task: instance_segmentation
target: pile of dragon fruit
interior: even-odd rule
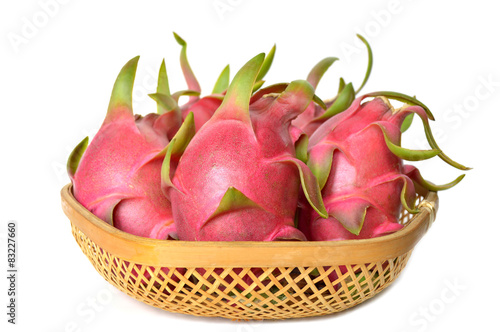
[[[132,108],[132,91],[139,57],[133,58],[121,70],[114,85],[107,113],[101,128],[91,142],[86,138],[74,149],[67,162],[75,199],[99,218],[121,230],[135,235],[154,239],[196,241],[272,241],[289,240],[329,241],[372,238],[396,232],[403,227],[399,220],[403,208],[412,214],[418,213],[417,195],[451,188],[463,179],[464,174],[448,184],[436,185],[424,180],[417,168],[403,162],[425,160],[437,156],[450,165],[461,170],[469,169],[452,160],[441,151],[433,137],[429,124],[434,118],[429,109],[417,99],[400,93],[385,91],[369,93],[356,97],[370,75],[372,64],[372,51],[365,38],[358,36],[367,46],[369,60],[365,78],[358,88],[340,78],[337,95],[324,102],[314,92],[322,76],[338,58],[325,58],[313,67],[306,79],[265,86],[263,80],[273,61],[275,47],[266,55],[262,53],[249,60],[230,81],[229,66],[222,71],[211,94],[202,97],[200,86],[187,60],[185,40],[174,34],[177,41],[182,47],[180,61],[188,89],[171,93],[164,61],[159,70],[157,91],[149,96],[158,103],[155,112],[143,116],[134,114]],[[411,150],[401,146],[401,135],[411,124],[414,114],[421,118],[430,150]],[[405,104],[400,108],[395,109],[388,100],[396,100]],[[178,104],[181,96],[188,96],[189,100],[183,105]]]

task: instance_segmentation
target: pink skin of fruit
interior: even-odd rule
[[[324,110],[319,106],[313,103],[311,103],[301,115],[301,116],[296,118],[292,123],[291,131],[298,131],[307,135],[307,136],[311,136],[314,132],[323,122],[314,122],[313,120],[317,118],[323,114]],[[294,136],[298,137],[296,133]]]
[[[305,213],[300,226],[310,240],[335,240],[369,238],[398,230],[403,226],[397,223],[401,208],[400,193],[405,182],[411,186],[409,192],[413,191],[413,184],[402,175],[402,161],[387,148],[382,131],[375,122],[380,121],[390,113],[390,108],[380,99],[376,99],[359,107],[360,98],[348,110],[331,119],[311,137],[310,152],[312,160],[333,153],[330,174],[322,190],[324,202],[329,214],[329,219],[320,218],[312,213],[311,222],[307,222],[308,218]],[[394,138],[400,129],[388,122],[384,126],[390,126]]]
[[[161,114],[149,114],[144,117],[132,115],[132,89],[138,60],[137,56],[125,65],[116,80],[107,114],[102,126],[86,150],[87,138],[72,153],[68,169],[73,185],[73,192],[76,199],[92,213],[119,229],[131,234],[156,239],[167,239],[176,236],[170,203],[163,194],[161,188],[161,167],[164,156],[161,152],[169,142],[168,132],[172,131],[169,113]],[[70,167],[71,160],[77,157],[76,166]]]
[[[396,231],[403,227],[398,222],[401,206],[400,194],[405,184],[407,185],[407,198],[415,196],[412,180],[402,173],[403,169],[402,160],[390,151],[385,141],[381,126],[387,131],[392,141],[399,142],[400,133],[398,124],[400,117],[392,117],[391,107],[382,99],[377,98],[370,102],[360,105],[362,98],[357,98],[349,109],[325,122],[312,136],[310,142],[310,157],[313,163],[327,163],[331,160],[330,172],[322,189],[323,198],[329,215],[327,219],[321,218],[312,211],[303,211],[299,225],[309,240],[322,241],[370,238]]]
[[[321,241],[373,238],[394,232],[402,228],[398,221],[402,207],[413,213],[419,212],[414,206],[417,188],[422,195],[428,190],[441,190],[450,188],[459,182],[463,176],[448,184],[440,186],[433,185],[425,181],[415,167],[403,165],[402,157],[411,160],[424,160],[438,155],[451,165],[460,169],[468,169],[454,162],[441,152],[435,143],[428,125],[429,115],[423,107],[406,105],[396,111],[385,97],[379,97],[361,105],[366,95],[355,100],[347,110],[331,118],[318,128],[310,139],[308,164],[318,179],[329,218],[325,219],[321,218],[308,208],[302,209],[299,227],[310,240]],[[432,150],[409,150],[400,147],[402,126],[405,119],[409,114],[416,114],[423,120]]]
[[[304,240],[304,235],[294,227],[294,218],[301,182],[300,173],[303,179],[302,183],[312,203],[319,209],[323,208],[318,185],[309,169],[295,157],[294,146],[288,131],[289,122],[307,107],[314,94],[312,87],[305,81],[293,81],[284,92],[277,97],[268,97],[254,100],[249,108],[252,89],[265,55],[260,54],[248,62],[235,77],[225,96],[224,101],[214,115],[197,133],[187,147],[174,173],[170,169],[169,151],[165,160],[162,179],[165,192],[172,202],[174,217],[180,239],[191,241],[249,241]]]
[[[222,97],[212,96],[206,96],[193,102],[189,102],[181,107],[183,121],[189,113],[193,112],[194,118],[195,128],[196,132],[211,118],[217,109],[221,105]]]

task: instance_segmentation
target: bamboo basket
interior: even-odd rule
[[[76,201],[72,194],[72,187],[69,183],[61,191],[63,210],[70,220],[73,235],[81,249],[98,272],[110,283],[135,299],[164,310],[198,316],[221,317],[235,320],[299,318],[324,315],[342,311],[365,301],[389,286],[399,275],[406,265],[414,247],[434,221],[438,205],[438,195],[432,191],[425,197],[419,195],[418,200],[421,212],[411,217],[406,212],[401,215],[400,222],[406,226],[396,233],[372,239],[329,242],[212,242],[168,241],[144,238],[120,231],[95,216]]]

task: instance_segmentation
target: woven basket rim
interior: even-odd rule
[[[136,263],[154,266],[177,267],[229,267],[312,266],[354,264],[378,261],[394,258],[412,250],[434,221],[438,206],[438,196],[436,192],[429,192],[419,206],[421,211],[412,218],[400,231],[387,235],[370,239],[331,241],[281,241],[277,242],[257,241],[169,241],[136,236],[117,229],[94,215],[79,203],[72,194],[72,184],[70,183],[61,188],[62,210],[76,227],[101,248],[123,259]],[[252,254],[247,254],[250,249]]]

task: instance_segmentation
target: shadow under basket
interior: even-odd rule
[[[361,303],[377,294],[391,284],[405,267],[414,247],[434,221],[438,205],[438,195],[434,192],[418,197],[420,212],[412,217],[406,212],[401,215],[400,222],[406,226],[398,232],[373,239],[330,242],[213,242],[169,241],[144,238],[126,233],[115,228],[98,218],[77,202],[72,193],[72,187],[69,183],[61,191],[63,210],[70,220],[73,234],[78,244],[95,268],[108,282],[137,300],[164,310],[199,316],[222,317],[235,320],[299,318],[324,315],[342,311]]]

